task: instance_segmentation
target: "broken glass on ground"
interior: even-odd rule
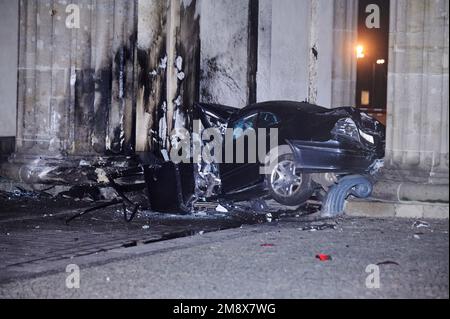
[[[412,227],[415,228],[420,228],[424,227],[425,228],[429,228],[430,226],[431,225],[427,222],[419,220],[417,220],[413,223]]]

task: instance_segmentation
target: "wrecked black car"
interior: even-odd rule
[[[198,163],[196,183],[197,193],[206,197],[217,196],[246,199],[257,196],[267,195],[283,205],[294,206],[302,204],[318,189],[327,191],[341,179],[346,176],[354,176],[353,182],[348,183],[345,196],[353,190],[353,195],[363,197],[368,196],[371,191],[368,180],[382,165],[385,146],[385,128],[383,124],[353,107],[344,107],[329,109],[304,102],[282,101],[270,101],[250,105],[241,109],[215,104],[197,103],[194,107],[194,115],[201,123],[204,128],[217,128],[223,137],[221,160],[215,163]],[[255,135],[247,134],[251,130]],[[255,157],[252,151],[260,156]]]

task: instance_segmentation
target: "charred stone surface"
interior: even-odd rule
[[[231,105],[238,107],[244,107],[249,101],[248,77],[249,73],[249,13],[250,1],[240,1],[226,0],[224,1],[203,1],[201,9],[201,75],[200,83],[201,102]]]
[[[139,65],[138,88],[136,135],[136,150],[141,151],[151,150],[157,153],[162,149],[170,149],[169,135],[174,128],[189,128],[191,124],[192,113],[190,109],[193,103],[198,100],[198,79],[200,54],[199,7],[199,1],[182,1],[169,0],[156,2],[139,1],[138,35],[138,61]]]
[[[80,0],[76,3],[80,9],[80,23],[78,28],[69,28],[66,24],[66,8],[64,3],[51,1],[24,1],[20,1],[18,105],[18,131],[16,141],[16,152],[2,168],[2,175],[26,182],[46,182],[71,183],[80,180],[85,180],[86,175],[79,166],[80,159],[90,162],[94,162],[101,158],[129,155],[134,149],[134,119],[135,106],[134,79],[137,18],[137,1],[120,0],[116,1],[100,0],[93,4],[89,1]]]

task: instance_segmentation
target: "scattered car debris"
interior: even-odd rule
[[[324,254],[317,254],[315,257],[321,261],[325,261],[332,260],[332,257],[330,255]]]
[[[228,212],[228,210],[220,204],[219,203],[215,209],[217,212],[221,212],[224,213]]]
[[[53,186],[52,186],[42,190],[27,190],[21,187],[17,186],[16,185],[16,189],[11,192],[4,191],[0,191],[0,197],[10,200],[15,199],[27,198],[34,199],[46,198],[50,198],[53,196],[45,191],[47,191],[55,187]]]
[[[91,185],[76,185],[72,187],[67,191],[62,192],[57,195],[58,196],[65,198],[72,198],[76,200],[83,200],[98,201],[102,199],[101,197],[101,193],[99,187]]]
[[[116,191],[120,198],[115,198],[108,202],[100,204],[76,214],[66,220],[66,224],[67,224],[76,218],[80,217],[90,212],[96,211],[100,209],[115,205],[122,204],[122,210],[125,222],[130,222],[134,219],[141,205],[130,200],[125,193],[137,191],[142,191],[145,187],[145,182],[135,182],[135,177],[144,175],[141,167],[127,169],[122,171],[118,171],[107,174],[106,175],[108,182],[106,186],[111,187]],[[132,178],[133,181],[129,184],[125,184],[116,182],[116,179],[121,179]],[[133,207],[130,211],[127,206],[127,205]]]
[[[336,225],[335,224],[323,223],[321,224],[313,225],[309,225],[298,228],[299,230],[304,231],[318,231],[328,229],[336,229]]]
[[[427,222],[419,220],[418,220],[414,222],[412,226],[414,228],[423,228],[421,227],[429,228],[430,226],[431,225]]]

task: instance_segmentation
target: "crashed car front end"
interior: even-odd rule
[[[329,138],[325,140],[304,140],[296,139],[286,140],[293,152],[296,161],[297,167],[306,172],[317,173],[321,173],[332,172],[338,174],[374,174],[382,165],[384,155],[385,141],[385,129],[384,125],[366,114],[353,108],[346,107],[334,109],[325,113],[321,113],[321,117],[328,116],[334,124],[329,132]]]

